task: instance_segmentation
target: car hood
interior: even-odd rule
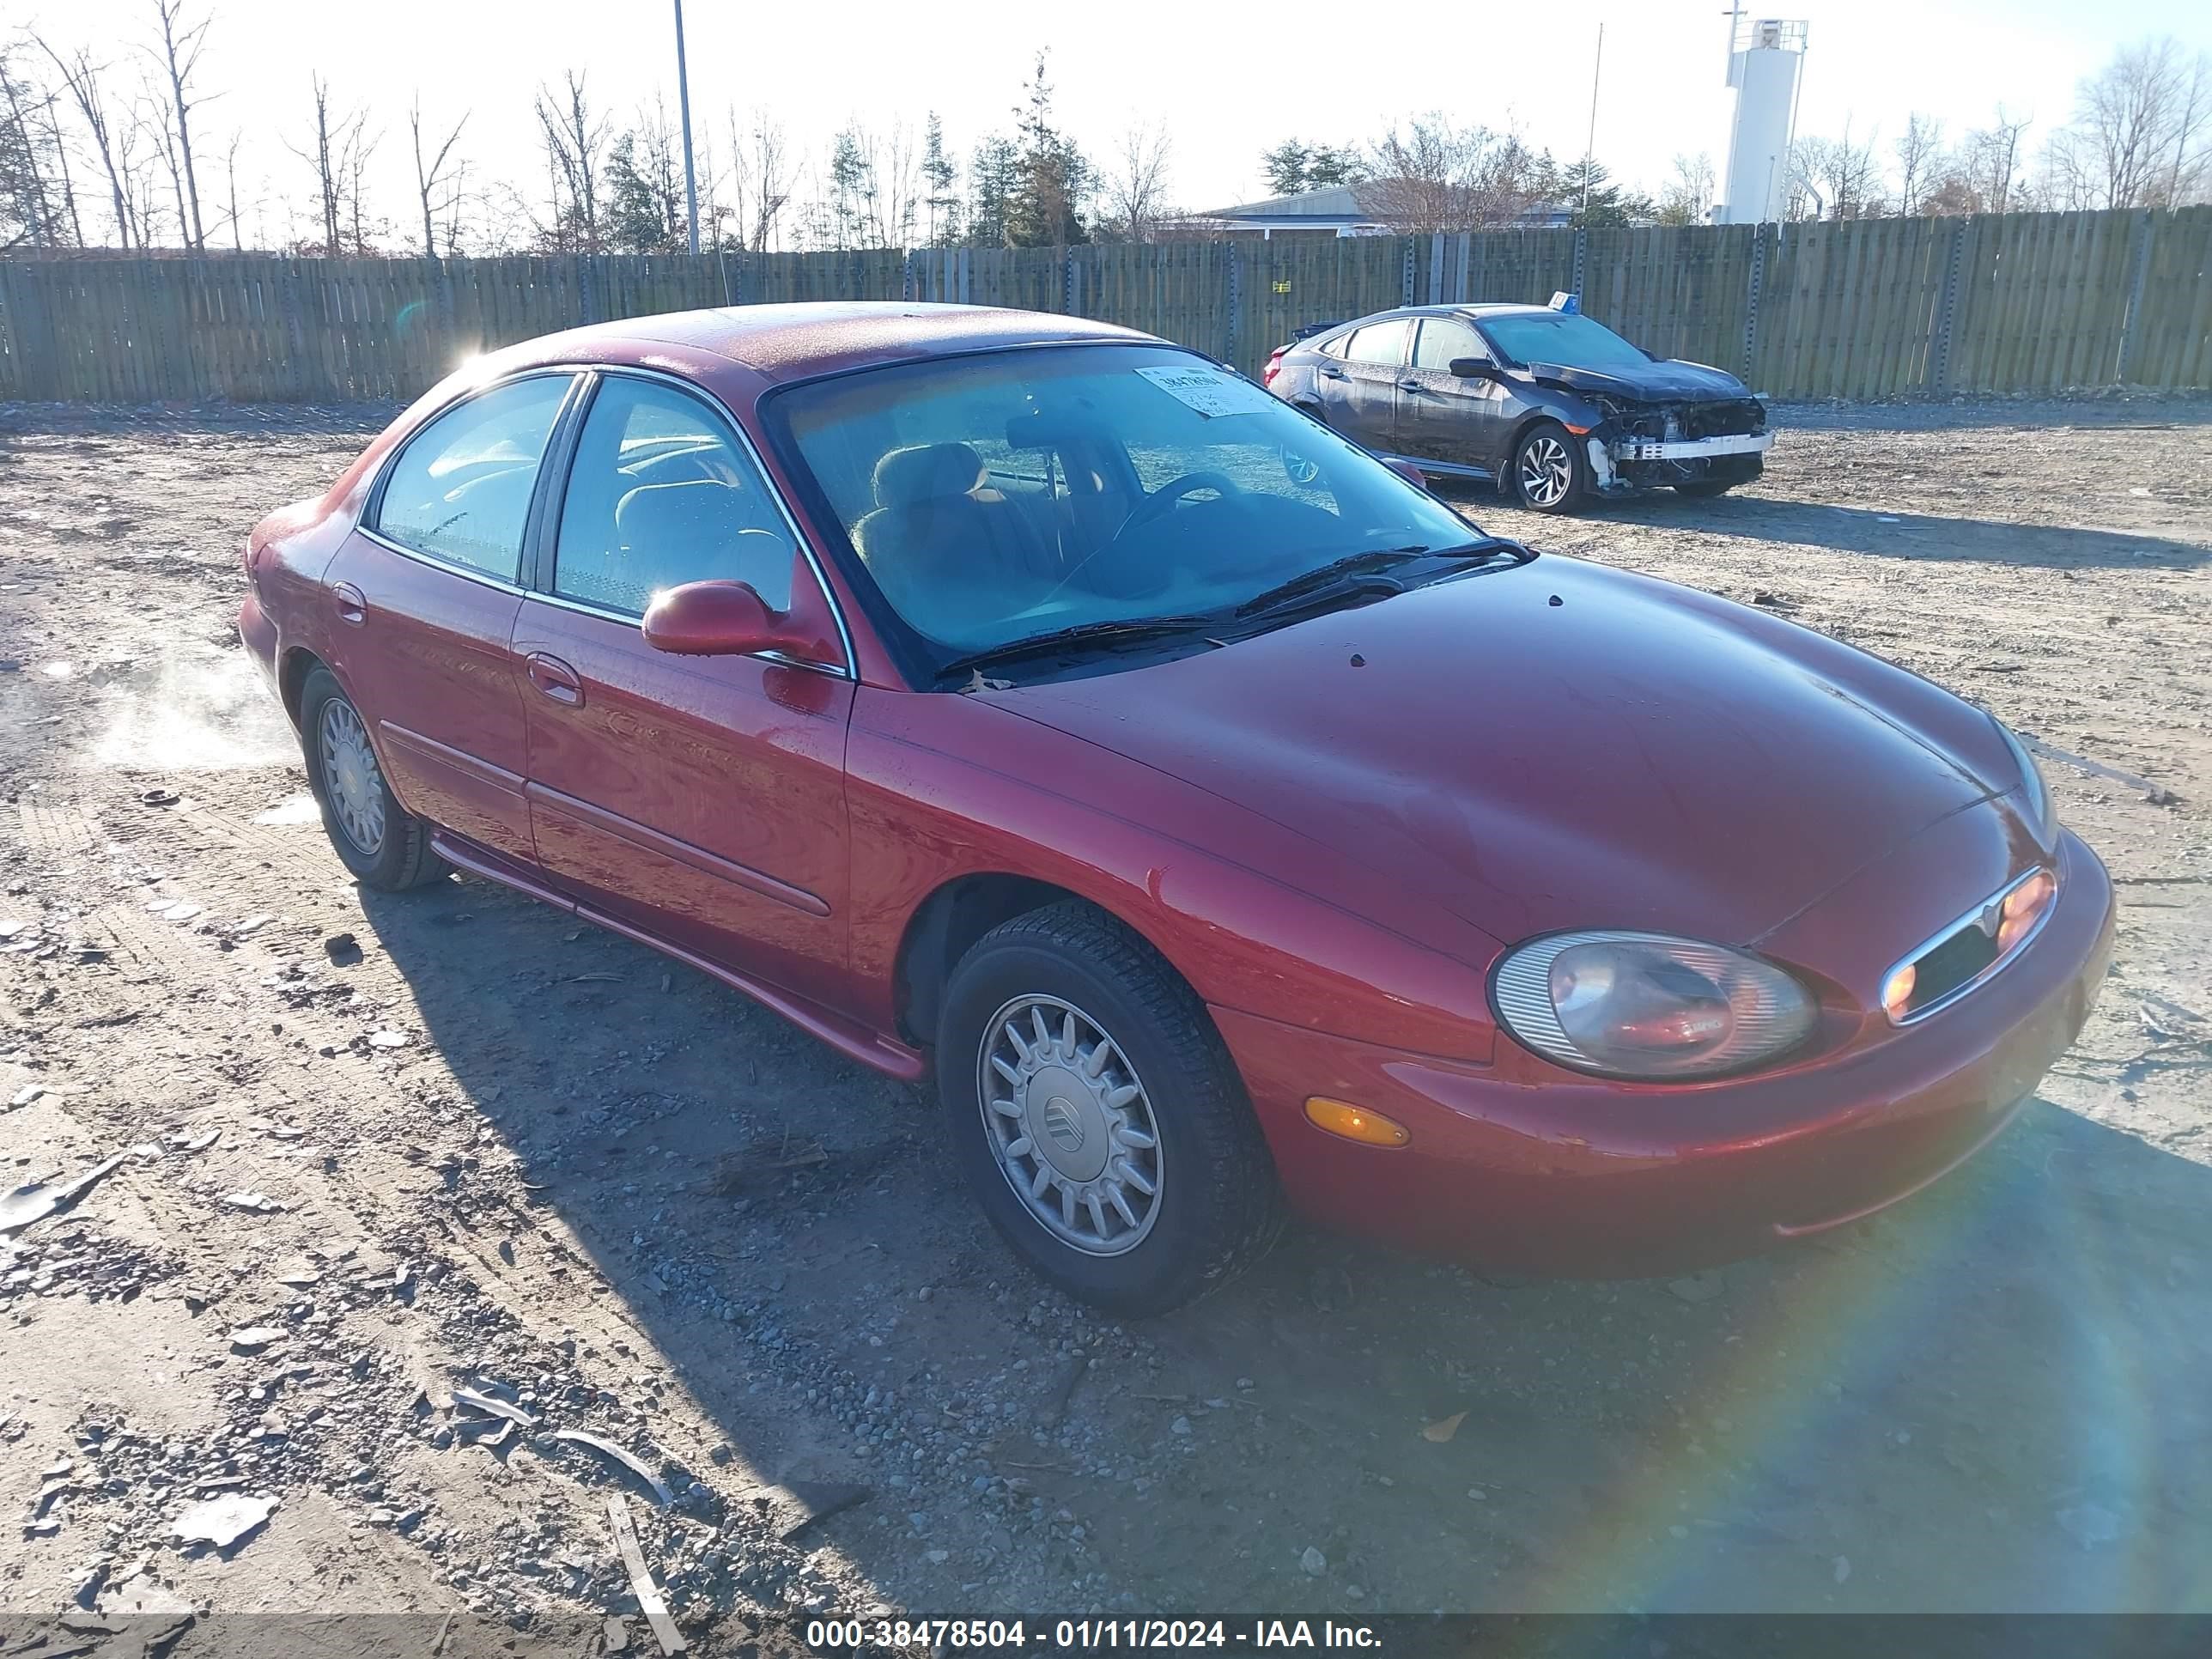
[[[1741,398],[1750,395],[1741,380],[1718,368],[1678,360],[1664,360],[1617,374],[1554,364],[1531,363],[1526,371],[1537,383],[1554,385],[1576,392],[1647,401]]]
[[[1554,555],[1515,569],[1460,577],[1198,654],[1076,679],[981,693],[1007,710],[1133,759],[1297,830],[1349,861],[1394,878],[1412,902],[1443,907],[1502,943],[1560,927],[1649,927],[1744,945],[1754,941],[1930,824],[2014,787],[2000,739],[1985,715],[1901,670],[1818,635],[1699,592]]]

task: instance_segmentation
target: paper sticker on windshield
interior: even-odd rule
[[[1219,369],[1196,366],[1189,368],[1141,368],[1133,371],[1206,417],[1260,412],[1278,405],[1272,395],[1248,380]]]

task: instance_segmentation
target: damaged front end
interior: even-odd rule
[[[1591,398],[1605,416],[1585,437],[1594,488],[1601,494],[1622,495],[1658,487],[1680,486],[1719,489],[1752,482],[1762,475],[1764,453],[1771,447],[1765,404],[1757,398],[1642,402],[1599,394]]]

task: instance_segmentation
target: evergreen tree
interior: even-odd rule
[[[1049,246],[1082,243],[1089,240],[1080,210],[1097,188],[1097,173],[1073,142],[1053,125],[1050,83],[1046,79],[1046,54],[1039,51],[1023,106],[1018,106],[1016,187],[1006,213],[1006,240],[1012,246]]]
[[[875,194],[875,168],[858,132],[849,127],[839,132],[834,140],[830,169],[831,190],[829,229],[833,246],[842,249],[857,248],[867,239],[866,234],[872,221]]]
[[[935,111],[927,115],[921,171],[925,196],[927,244],[933,246],[952,243],[959,240],[960,198],[957,191],[957,167],[945,149],[942,124]]]
[[[976,145],[969,168],[969,191],[966,220],[966,240],[976,246],[1009,246],[1007,234],[1012,204],[1020,182],[1020,156],[1012,141],[1001,135],[991,135]]]

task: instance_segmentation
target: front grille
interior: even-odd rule
[[[1995,961],[1998,951],[1994,936],[1975,925],[1960,929],[1914,961],[1917,976],[1912,997],[1907,1006],[1907,1014],[1921,1011],[1972,981]]]
[[[1753,434],[1764,429],[1764,410],[1757,400],[1745,399],[1684,406],[1680,414],[1682,437],[1692,439]]]

